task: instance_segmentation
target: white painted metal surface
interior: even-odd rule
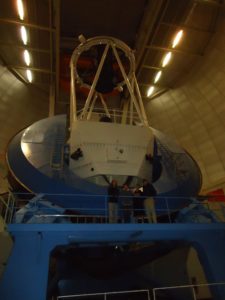
[[[83,157],[80,157],[78,160],[70,159],[70,167],[79,177],[86,178],[102,174],[109,175],[136,176],[142,178],[150,178],[152,173],[152,165],[145,160],[145,154],[153,154],[153,135],[151,129],[145,126],[138,126],[110,123],[96,122],[78,121],[73,123],[70,141],[71,150],[71,154],[75,151],[80,148],[83,153]]]

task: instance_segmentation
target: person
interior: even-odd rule
[[[150,223],[157,223],[154,201],[153,197],[157,194],[155,189],[153,185],[149,183],[145,178],[143,181],[143,191],[142,195],[145,197],[144,202],[145,211],[148,219],[149,224]]]
[[[131,192],[127,184],[124,184],[122,188],[122,190],[120,194],[121,196],[122,209],[123,223],[130,223],[131,221],[132,216],[133,212],[133,197]]]
[[[109,219],[109,223],[117,223],[118,213],[118,203],[119,191],[117,183],[117,181],[113,179],[110,184],[108,188],[108,205]]]
[[[141,190],[138,188],[136,189],[135,190],[133,194],[133,201],[134,213],[134,217],[138,219],[138,218],[143,217],[144,213],[144,199],[143,199]]]

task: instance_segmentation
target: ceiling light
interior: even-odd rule
[[[162,72],[163,71],[158,71],[155,77],[154,82],[155,83],[157,83],[161,76]]]
[[[27,66],[31,65],[30,64],[31,59],[30,58],[30,52],[29,54],[28,50],[24,50],[24,60]]]
[[[181,30],[178,32],[177,33],[174,39],[172,44],[172,48],[175,48],[177,46],[181,39],[183,35],[183,30]]]
[[[153,93],[155,88],[153,87],[155,86],[151,86],[148,90],[147,93],[147,97],[150,97]]]
[[[31,71],[27,69],[26,72],[27,78],[30,83],[31,83],[33,79],[32,75],[32,72]]]
[[[20,20],[24,20],[24,12],[23,1],[21,0],[17,0],[17,8]]]
[[[165,67],[169,62],[172,56],[172,54],[173,53],[169,52],[164,56],[162,64],[162,67]]]
[[[27,42],[28,38],[27,35],[27,31],[25,27],[23,26],[22,25],[20,29],[21,33],[21,38],[25,46],[26,44],[27,46]]]

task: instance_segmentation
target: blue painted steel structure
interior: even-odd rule
[[[0,287],[0,294],[2,299],[7,300],[18,299],[31,300],[29,299],[37,300],[46,299],[47,283],[50,253],[56,245],[67,245],[76,243],[80,245],[93,245],[100,247],[105,244],[112,245],[116,245],[120,243],[127,243],[157,241],[184,241],[188,242],[195,247],[202,262],[210,282],[224,282],[225,274],[225,259],[219,259],[224,257],[225,245],[225,224],[216,224],[122,224],[104,224],[68,224],[11,224],[8,228],[15,240],[13,251],[11,255],[3,278]],[[225,289],[221,287],[213,290],[214,295],[216,300],[224,300]]]
[[[64,163],[60,171],[53,170],[51,156],[57,136],[57,128],[64,132],[64,139],[66,134],[66,116],[57,116],[39,121],[28,128],[26,131],[30,134],[24,138],[25,131],[21,132],[13,138],[9,146],[7,156],[8,163],[13,176],[27,188],[35,193],[54,194],[54,196],[48,196],[48,200],[62,207],[74,207],[85,208],[85,213],[93,214],[93,208],[97,214],[101,214],[101,211],[105,210],[105,196],[107,196],[107,187],[98,185],[79,177],[71,171],[70,167]],[[174,152],[166,146],[169,142],[177,150],[177,146],[173,141],[157,130],[153,129],[155,140],[155,147],[153,159],[153,167],[155,158],[160,160],[160,164],[156,164],[155,168],[163,167],[163,171],[157,180],[154,184],[158,191],[156,205],[156,210],[164,215],[168,208],[165,199],[170,196],[170,201],[169,206],[170,210],[175,210],[188,204],[190,196],[195,196],[198,192],[201,186],[201,174],[199,168],[196,163],[186,152],[179,148],[179,153]],[[29,143],[29,153],[25,152],[22,146],[24,142]],[[64,156],[64,148],[60,147],[60,156]],[[42,137],[42,141],[37,142],[40,134]],[[87,209],[88,207],[92,208],[88,213]],[[70,195],[80,195],[74,197]],[[64,197],[59,196],[63,193]]]
[[[176,240],[191,245],[197,250],[205,270],[209,282],[225,282],[225,225],[221,223],[199,224],[194,224],[189,211],[181,211],[180,216],[181,220],[189,223],[157,224],[72,224],[62,217],[59,225],[57,217],[41,220],[37,218],[36,213],[47,210],[53,214],[64,215],[66,208],[79,207],[76,213],[94,215],[104,215],[107,210],[107,186],[103,186],[93,183],[71,171],[68,162],[74,153],[67,153],[67,140],[66,115],[44,119],[37,122],[15,136],[11,141],[8,148],[7,159],[11,174],[20,184],[35,194],[45,194],[45,200],[39,201],[43,195],[37,196],[21,210],[22,214],[17,214],[14,220],[18,224],[9,224],[8,229],[14,240],[14,247],[8,262],[6,270],[0,284],[0,294],[2,299],[7,300],[21,299],[26,300],[46,300],[50,256],[55,247],[60,245],[64,246],[91,247],[102,248],[106,246],[129,245],[136,243],[168,242],[168,249]],[[143,126],[153,133],[149,143],[153,144],[152,161],[152,173],[148,179],[156,177],[153,183],[158,192],[156,204],[156,210],[159,216],[164,215],[168,210],[177,211],[190,203],[190,196],[196,196],[201,186],[201,173],[193,158],[162,133],[149,127],[135,76],[131,78],[134,73],[134,56],[128,47],[116,39],[104,37],[103,42],[106,46],[99,65],[83,111],[80,116],[82,122],[86,112],[90,114],[91,100],[95,103],[96,97],[100,97],[105,107],[104,100],[95,87],[107,53],[110,47],[114,54],[124,80],[130,93],[132,104],[136,109]],[[75,86],[71,85],[72,113],[70,124],[71,134],[76,131]],[[119,50],[124,50],[131,63],[132,67],[129,74],[125,74],[116,46]],[[87,48],[84,41],[78,50],[73,53],[71,61],[71,77],[74,85],[74,71],[73,60],[77,61],[83,46]],[[219,287],[212,290],[216,300],[224,300],[225,288]],[[90,39],[91,47],[99,44],[100,39]],[[76,149],[77,145],[72,141],[71,145]],[[168,207],[167,197],[171,198]],[[131,122],[128,126],[137,126]],[[145,164],[151,163],[146,159]],[[122,86],[118,85],[120,91]],[[108,111],[106,106],[106,116]]]

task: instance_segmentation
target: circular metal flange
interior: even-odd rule
[[[91,38],[86,40],[83,38],[82,42],[74,51],[71,57],[70,64],[70,68],[73,70],[76,81],[79,84],[91,87],[92,86],[83,81],[82,77],[79,74],[78,69],[78,65],[79,65],[78,61],[83,52],[90,50],[92,47],[102,45],[108,46],[107,45],[113,49],[113,48],[118,52],[117,50],[122,51],[125,55],[129,62],[129,71],[126,75],[130,81],[135,71],[135,59],[133,51],[129,48],[129,46],[120,40],[113,37],[103,36],[99,36],[97,37]],[[122,81],[118,83],[116,88],[119,89],[125,84],[125,80]]]

